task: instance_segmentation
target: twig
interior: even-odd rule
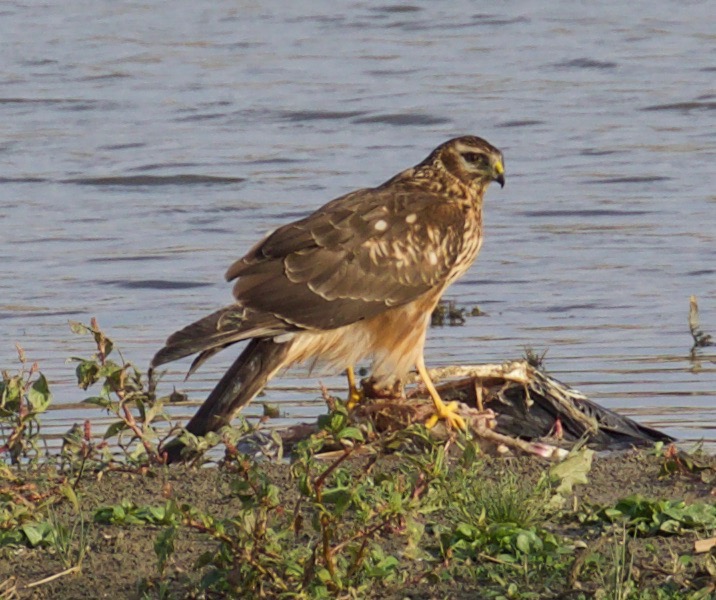
[[[562,449],[545,444],[538,444],[527,442],[518,438],[504,435],[494,431],[483,424],[479,423],[474,432],[480,437],[505,446],[519,449],[526,453],[540,456],[546,458],[556,457],[560,459],[567,455],[567,451]]]
[[[367,531],[363,532],[361,544],[349,569],[347,577],[352,578],[357,571],[360,565],[364,560],[365,551],[369,541],[377,531],[384,527],[391,521],[388,517],[382,522],[377,524]],[[347,540],[334,547],[332,552],[335,554],[339,552],[349,542]],[[358,539],[355,535],[354,539]]]
[[[313,486],[316,491],[318,502],[322,501],[320,492],[323,484],[328,476],[339,466],[352,455],[355,449],[361,446],[353,446],[355,447],[345,449],[342,456],[341,456],[321,473],[313,482]]]
[[[478,557],[486,560],[492,562],[502,565],[517,568],[521,568],[521,566],[493,557],[483,553],[478,553]]]
[[[329,529],[330,525],[330,517],[325,513],[321,515],[320,519],[322,535],[322,551],[324,562],[334,582],[336,581],[336,568],[330,544],[331,537],[331,533]]]
[[[156,450],[147,439],[143,431],[141,430],[134,417],[127,405],[123,400],[120,400],[121,407],[123,411],[124,415],[123,419],[127,425],[143,445],[147,454],[147,458],[152,462],[159,464],[162,464],[162,459]]]
[[[341,551],[344,547],[353,542],[358,540],[362,540],[366,543],[378,531],[390,523],[391,518],[387,517],[382,521],[372,526],[366,530],[362,530],[334,546],[332,550],[333,555]]]
[[[42,585],[50,582],[54,580],[73,573],[81,571],[81,565],[75,565],[75,566],[40,580],[28,584],[23,587],[23,589],[28,589]]]
[[[17,591],[16,577],[12,576],[0,583],[0,597],[4,600],[14,600],[20,597]]]

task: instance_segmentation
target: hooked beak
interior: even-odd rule
[[[503,166],[502,161],[499,160],[494,163],[493,169],[494,173],[493,180],[499,183],[502,189],[505,184],[505,171]]]

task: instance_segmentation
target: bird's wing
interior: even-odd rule
[[[464,231],[464,216],[459,206],[442,196],[411,184],[398,183],[378,188],[359,190],[331,202],[302,220],[283,226],[254,247],[246,256],[232,265],[227,272],[227,280],[238,278],[233,294],[241,305],[259,311],[264,311],[297,328],[331,329],[371,317],[391,307],[409,303],[430,290],[444,285],[458,255]]]

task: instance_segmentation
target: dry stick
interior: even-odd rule
[[[75,566],[38,581],[25,585],[23,589],[28,589],[42,585],[50,582],[61,577],[77,572],[81,572],[81,565],[77,565]]]
[[[361,539],[365,542],[375,533],[390,523],[391,519],[390,517],[385,518],[379,523],[372,526],[368,529],[355,534],[335,546],[332,551],[334,553],[341,551],[344,547],[353,542]]]
[[[16,578],[12,576],[0,583],[0,597],[4,600],[14,600],[20,597],[17,590]]]
[[[534,450],[533,445],[518,438],[513,438],[496,432],[490,429],[481,422],[476,428],[476,433],[481,437],[488,440],[503,444],[509,447],[516,447],[529,454],[534,454]]]
[[[481,383],[477,384],[479,383],[476,377],[473,382],[476,399],[477,408],[480,412],[484,412],[483,397],[483,388]]]
[[[354,575],[357,570],[359,565],[363,562],[366,547],[373,534],[389,523],[391,519],[386,519],[363,533],[363,538],[359,550],[356,554],[356,556],[348,572],[347,577],[350,578]],[[350,541],[347,540],[333,548],[333,553],[335,553],[342,549]],[[359,539],[358,537],[354,537],[354,539]]]
[[[493,557],[483,553],[478,553],[478,557],[486,560],[492,562],[502,565],[508,566],[516,568],[521,568],[521,566]]]
[[[354,446],[344,450],[344,454],[333,463],[318,477],[314,480],[313,485],[316,490],[319,501],[322,501],[320,495],[321,488],[326,478],[356,450],[359,446]]]

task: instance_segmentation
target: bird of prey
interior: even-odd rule
[[[226,271],[226,280],[236,280],[233,290],[234,302],[172,334],[152,361],[152,368],[197,353],[189,374],[222,349],[243,340],[251,340],[187,425],[187,431],[200,436],[228,424],[239,409],[251,401],[277,372],[295,363],[319,362],[336,371],[348,370],[354,400],[356,396],[352,367],[363,359],[372,358],[372,380],[375,388],[389,388],[404,379],[415,366],[434,403],[435,413],[430,425],[443,418],[450,427],[465,428],[465,421],[455,412],[456,406],[443,404],[425,368],[423,349],[431,313],[447,287],[465,272],[475,260],[482,243],[482,207],[485,190],[493,180],[504,186],[505,174],[501,151],[477,136],[461,136],[439,145],[426,159],[375,188],[359,189],[331,201],[303,219],[284,225],[260,241]]]

